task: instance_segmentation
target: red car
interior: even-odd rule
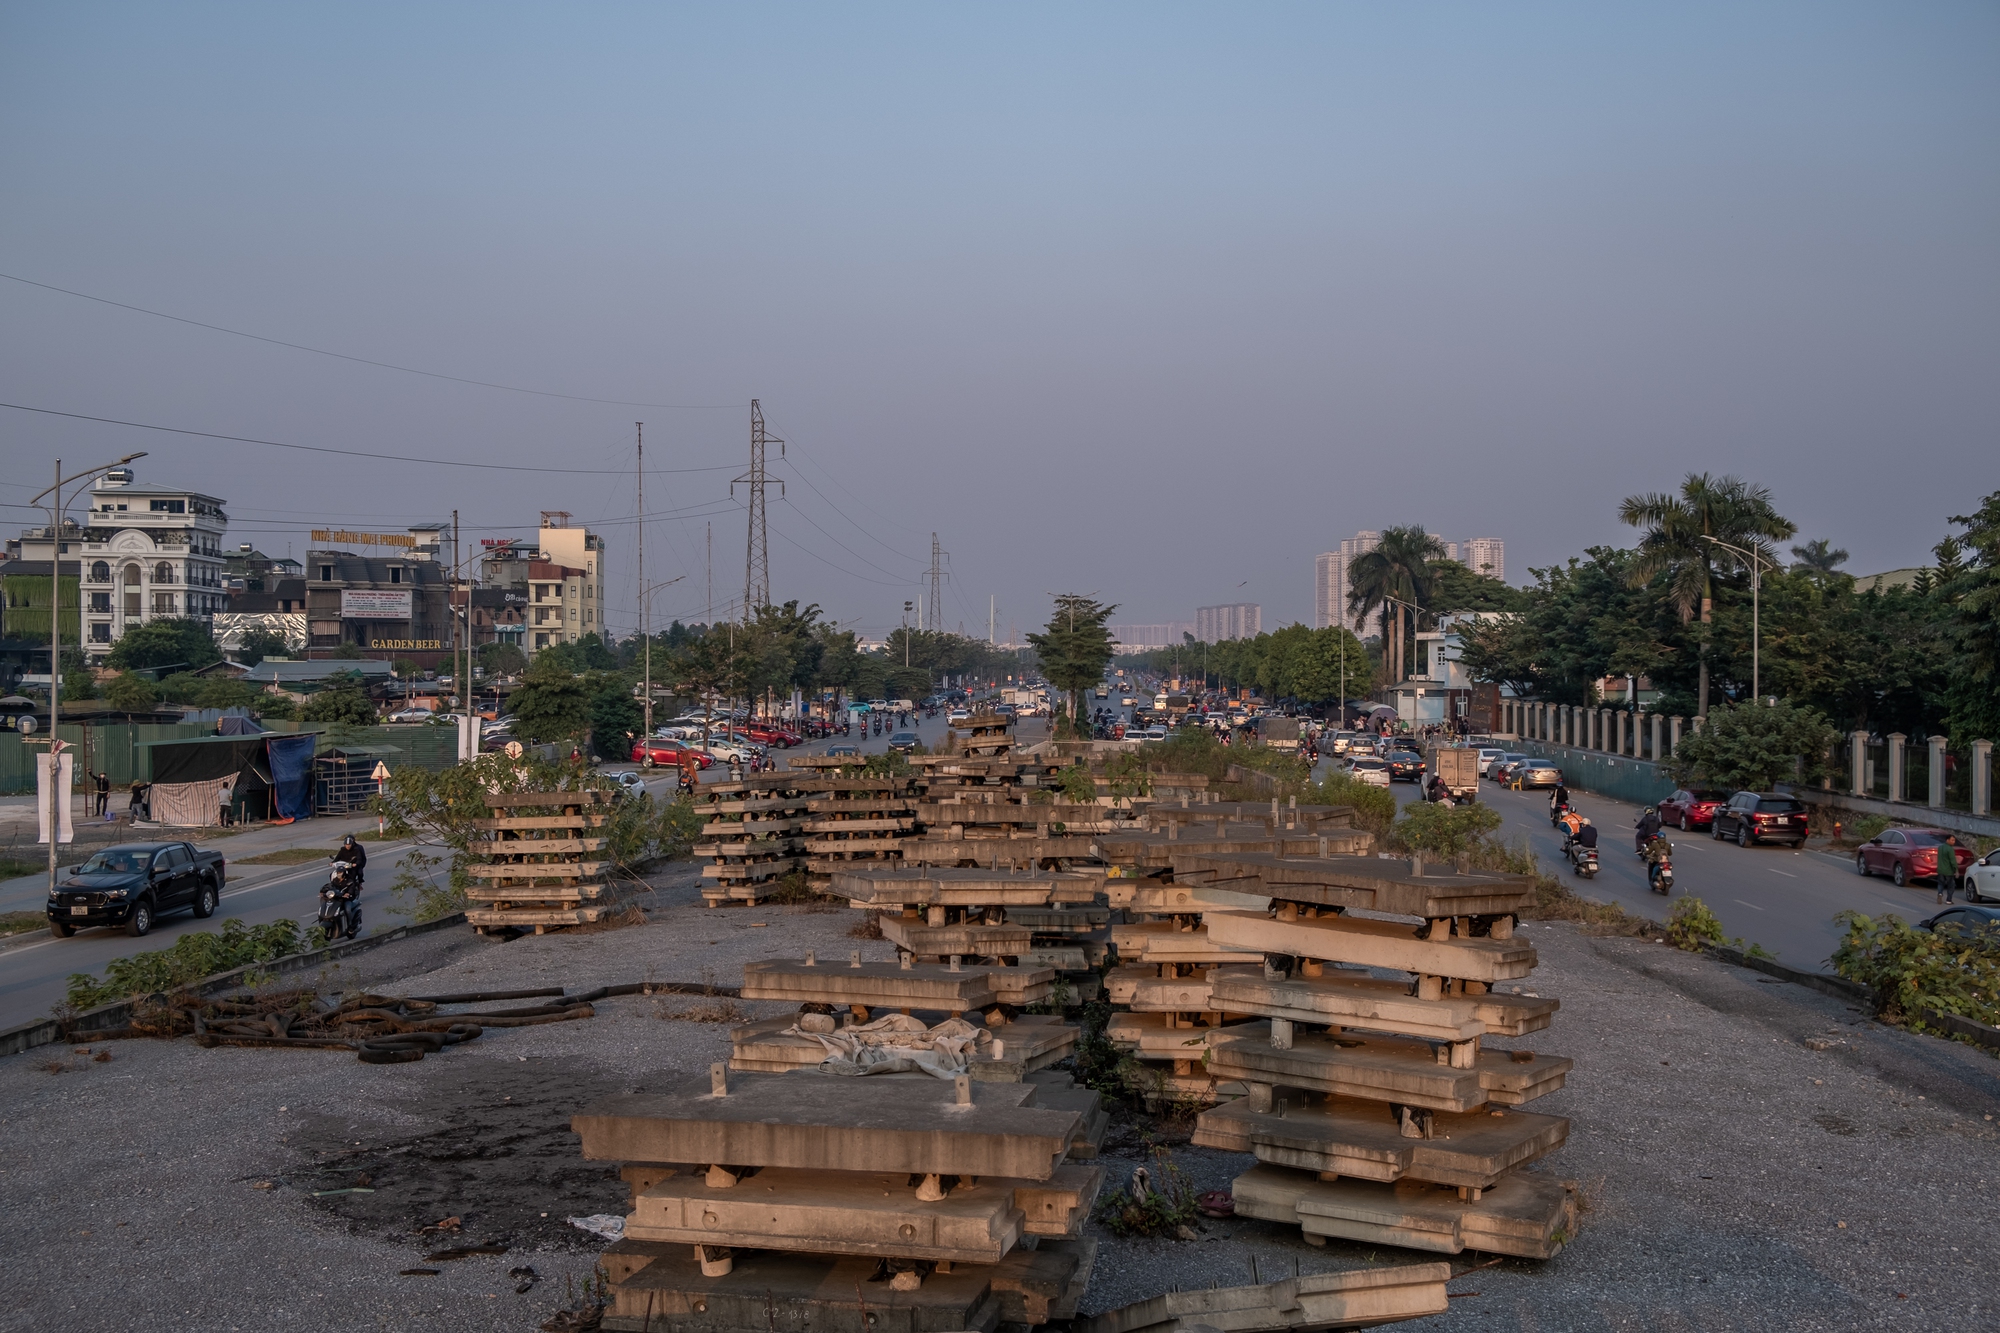
[[[1932,828],[1890,828],[1856,849],[1855,870],[1863,876],[1886,875],[1899,887],[1913,879],[1934,876],[1938,865],[1938,853],[1947,830]],[[1962,846],[1955,849],[1961,877],[1975,858],[1970,849]]]
[[[635,742],[631,755],[631,762],[659,766],[676,766],[685,767],[690,757],[702,770],[710,767],[714,758],[704,752],[692,749],[679,741],[662,738]]]
[[[773,745],[783,748],[790,748],[803,742],[801,737],[785,729],[757,724],[752,724],[735,730],[735,734],[741,738],[765,745]]]
[[[1717,809],[1727,803],[1728,795],[1718,791],[1681,789],[1658,803],[1658,812],[1663,825],[1675,825],[1684,831],[1692,829],[1711,826]]]

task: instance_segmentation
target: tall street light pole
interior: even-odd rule
[[[48,888],[54,893],[58,875],[58,848],[63,796],[57,790],[59,743],[57,736],[60,696],[60,522],[64,506],[62,491],[64,486],[91,478],[147,455],[145,450],[122,456],[114,462],[86,469],[66,477],[62,474],[62,459],[55,459],[55,485],[30,500],[30,506],[49,498],[49,534],[51,559],[50,702],[48,769],[49,795]],[[81,585],[82,561],[79,553],[79,572]]]
[[[644,718],[644,737],[649,743],[653,733],[653,698],[651,689],[650,652],[651,644],[650,621],[650,595],[658,589],[680,582],[685,575],[659,582],[641,590],[642,636],[644,643],[644,692],[642,705]]]
[[[1775,563],[1767,560],[1759,554],[1725,542],[1704,534],[1701,539],[1733,553],[1749,562],[1752,568],[1753,598],[1753,699],[1761,703],[1760,672],[1760,593],[1761,569],[1766,566],[1775,567]]]

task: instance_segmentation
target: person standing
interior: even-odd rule
[[[95,778],[95,786],[96,796],[95,813],[98,818],[106,818],[111,785],[107,772],[100,771]]]
[[[1947,832],[1936,848],[1936,866],[1937,904],[1949,904],[1954,902],[1959,876],[1956,836]]]

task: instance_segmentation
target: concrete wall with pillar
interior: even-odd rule
[[[1679,715],[1673,715],[1669,720],[1668,754],[1671,755],[1679,750],[1681,743],[1685,719]]]
[[[1662,732],[1663,720],[1662,715],[1655,712],[1650,714],[1650,758],[1656,762],[1664,758],[1662,750]]]
[[[1940,809],[1944,806],[1946,783],[1946,751],[1949,737],[1941,735],[1933,735],[1928,738],[1928,782],[1927,803],[1931,808]]]
[[[1859,796],[1869,795],[1866,781],[1866,755],[1869,733],[1864,730],[1856,730],[1849,733],[1850,793]]]
[[[1902,733],[1891,733],[1887,738],[1888,798],[1892,803],[1905,800],[1904,783],[1905,764],[1904,759],[1906,735]]]

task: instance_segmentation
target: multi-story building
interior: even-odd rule
[[[1498,538],[1481,537],[1468,539],[1461,544],[1461,560],[1472,572],[1505,581],[1504,540]]]
[[[313,550],[306,557],[305,602],[309,656],[321,656],[346,644],[358,649],[366,657],[384,660],[408,658],[429,669],[448,662],[455,643],[445,567],[428,557],[415,554],[379,557],[334,550]]]
[[[1350,610],[1349,601],[1352,586],[1349,576],[1349,568],[1353,558],[1378,548],[1381,536],[1379,532],[1365,530],[1339,543],[1338,551],[1324,553],[1316,558],[1315,575],[1314,628],[1343,626],[1358,633],[1364,628],[1363,619]]]
[[[1159,624],[1112,623],[1106,627],[1121,651],[1142,651],[1179,645],[1184,641],[1184,636],[1193,633],[1195,628],[1193,622],[1168,622]]]
[[[234,654],[242,647],[244,636],[257,631],[281,635],[290,651],[303,647],[307,638],[306,581],[303,575],[281,576],[276,571],[286,563],[296,566],[298,562],[272,562],[257,579],[259,588],[231,589],[225,610],[214,615],[211,628],[218,646],[225,654]]]
[[[70,545],[80,558],[83,649],[94,664],[100,662],[128,629],[157,619],[186,617],[200,621],[206,628],[225,606],[223,537],[228,521],[221,499],[188,490],[137,485],[131,467],[109,471],[91,488],[89,513],[80,522],[82,542]]]
[[[1197,608],[1195,633],[1198,641],[1210,643],[1236,639],[1253,638],[1261,632],[1261,604],[1237,603]]]
[[[604,540],[586,528],[569,526],[569,513],[545,510],[538,536],[539,558],[528,563],[525,640],[528,654],[594,634],[609,642],[604,616],[605,596]]]

